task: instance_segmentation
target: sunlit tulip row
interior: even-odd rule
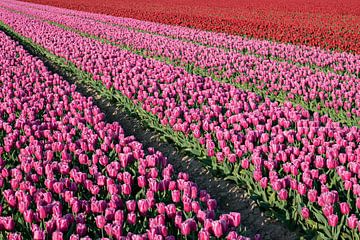
[[[241,220],[240,213],[218,214],[216,200],[191,181],[186,173],[175,174],[173,166],[167,163],[167,159],[158,151],[143,148],[141,143],[136,141],[133,136],[127,136],[118,123],[106,123],[104,114],[93,103],[91,98],[84,97],[75,90],[75,86],[68,83],[59,76],[48,71],[42,61],[30,55],[19,45],[0,31],[0,180],[1,193],[0,214],[0,239],[24,239],[42,240],[47,239],[135,239],[184,239],[188,237],[192,239],[207,239],[211,237],[227,239],[248,239],[237,234]]]
[[[359,76],[360,72],[360,55],[357,55],[345,52],[334,52],[304,45],[297,45],[271,42],[265,40],[249,39],[234,35],[230,35],[222,33],[210,32],[197,29],[178,26],[174,26],[128,18],[115,17],[110,15],[98,14],[53,7],[51,6],[13,1],[6,4],[8,6],[14,7],[21,6],[23,11],[25,6],[28,10],[39,9],[50,12],[52,14],[63,14],[72,17],[74,21],[79,22],[76,18],[80,18],[85,22],[91,19],[98,21],[125,27],[139,31],[143,31],[168,37],[216,47],[223,48],[233,51],[239,51],[246,54],[255,54],[267,58],[276,58],[310,66],[313,65],[321,68],[330,69],[336,72],[345,72]],[[118,31],[123,31],[125,30],[118,27]]]
[[[258,89],[263,89],[268,95],[278,95],[281,91],[285,93],[286,99],[291,101],[296,98],[300,98],[305,105],[310,104],[311,110],[319,110],[323,113],[331,113],[332,117],[352,125],[360,118],[360,95],[356,93],[360,91],[359,78],[318,71],[313,71],[306,67],[300,67],[287,63],[264,59],[238,53],[232,51],[228,52],[218,48],[201,46],[191,43],[136,31],[105,24],[92,20],[45,11],[7,4],[12,8],[40,19],[44,19],[68,26],[85,33],[105,38],[121,45],[125,45],[137,50],[141,50],[150,55],[161,56],[175,61],[179,61],[183,64],[192,64],[201,69],[208,75],[213,75],[224,80],[229,78],[236,83],[245,84]],[[350,121],[353,116],[356,120]],[[339,110],[343,110],[340,115]]]
[[[152,125],[164,128],[171,128],[175,135],[182,133],[193,147],[201,145],[207,156],[215,160],[215,166],[228,175],[240,180],[253,188],[255,193],[272,206],[291,216],[292,221],[299,223],[306,229],[316,229],[323,238],[336,239],[340,236],[358,236],[358,220],[360,204],[360,187],[357,176],[360,172],[360,132],[358,128],[345,126],[333,121],[328,117],[313,113],[287,102],[283,104],[267,99],[263,99],[254,93],[242,90],[228,84],[190,74],[183,69],[151,59],[146,59],[140,56],[80,35],[48,23],[4,10],[0,10],[0,20],[21,35],[32,40],[34,45],[38,45],[58,56],[66,59],[77,67],[79,71],[87,72],[93,76],[93,80],[102,83],[98,91],[114,90],[114,94],[119,94],[129,99],[141,109],[158,118]]]

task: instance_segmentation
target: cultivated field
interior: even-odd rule
[[[171,1],[138,2],[118,1],[100,5],[93,1],[62,2],[58,0],[32,1],[51,5],[5,0],[0,3],[0,171],[0,239],[286,239],[360,239],[360,183],[360,87],[359,22],[360,4],[347,0],[337,7],[336,1],[290,1],[285,5],[281,0],[268,3],[262,0],[240,4],[234,1],[200,1],[192,8],[193,1]]]

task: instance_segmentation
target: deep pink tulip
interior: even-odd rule
[[[328,224],[333,227],[336,227],[338,223],[338,216],[334,214],[330,215],[328,217]]]
[[[358,217],[357,219],[356,215],[352,214],[351,216],[347,218],[347,226],[351,229],[355,229],[357,227],[358,221]]]
[[[95,217],[95,222],[97,227],[101,229],[105,226],[106,222],[106,220],[104,216],[100,215],[99,215]]]
[[[303,207],[301,211],[301,214],[304,219],[308,219],[310,216],[310,212],[308,208],[307,207]]]
[[[350,207],[348,203],[347,202],[343,202],[341,203],[340,204],[340,209],[342,214],[346,215],[350,213]]]

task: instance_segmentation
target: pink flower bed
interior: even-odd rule
[[[358,128],[345,126],[317,113],[313,113],[287,102],[283,104],[267,99],[262,99],[252,92],[240,90],[229,84],[217,82],[210,78],[204,78],[187,73],[183,69],[174,67],[152,59],[145,59],[137,55],[63,29],[44,22],[4,10],[0,10],[0,20],[7,24],[17,32],[33,41],[56,55],[66,59],[80,69],[92,75],[94,80],[101,82],[103,86],[125,96],[144,110],[157,117],[158,121],[164,128],[170,127],[175,134],[182,133],[205,151],[208,157],[215,159],[218,167],[224,169],[239,170],[230,173],[249,182],[253,181],[257,192],[264,195],[270,203],[292,215],[296,221],[304,224],[305,228],[320,226],[327,236],[335,239],[342,234],[357,235],[358,213],[360,206],[360,187],[358,178],[360,169],[360,132]]]
[[[86,33],[105,38],[119,44],[128,46],[136,50],[142,50],[151,55],[160,56],[168,58],[175,61],[179,61],[183,64],[191,64],[202,69],[209,74],[214,74],[218,77],[223,78],[231,78],[235,83],[246,84],[258,89],[262,89],[269,95],[277,96],[281,90],[285,92],[287,100],[292,100],[299,97],[305,105],[309,105],[313,110],[317,109],[326,113],[332,112],[332,116],[338,116],[337,111],[344,110],[339,120],[347,121],[348,119],[355,118],[350,124],[357,121],[360,116],[360,95],[356,93],[360,92],[359,78],[353,77],[346,75],[342,76],[334,73],[326,73],[319,71],[314,71],[306,67],[300,67],[284,62],[280,62],[259,58],[253,56],[243,55],[233,51],[229,52],[218,48],[211,48],[197,45],[192,43],[149,34],[105,24],[96,21],[74,16],[65,15],[66,11],[62,14],[57,14],[50,11],[44,11],[18,6],[9,5],[10,7],[22,12],[33,15],[37,18],[49,20],[66,25]]]
[[[231,239],[248,239],[236,233],[241,221],[240,213],[218,214],[216,201],[205,191],[199,189],[186,173],[180,173],[176,176],[172,165],[168,164],[162,153],[151,149],[143,149],[142,144],[132,136],[126,136],[119,123],[106,123],[104,114],[92,102],[91,98],[85,98],[76,91],[74,86],[69,84],[57,75],[48,71],[42,61],[29,55],[22,47],[0,32],[0,182],[2,200],[0,206],[0,235],[2,239],[110,239],[178,239],[188,236],[200,239],[209,239],[213,237]]]

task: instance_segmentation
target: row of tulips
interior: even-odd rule
[[[199,239],[221,238],[232,239],[249,239],[237,233],[241,220],[240,214],[236,212],[218,215],[216,202],[205,190],[199,190],[195,183],[189,180],[188,174],[180,173],[176,176],[172,165],[168,164],[162,153],[150,148],[146,150],[131,136],[126,136],[118,123],[108,123],[104,121],[105,115],[92,103],[92,99],[81,96],[74,87],[55,74],[48,71],[42,61],[29,55],[24,49],[5,34],[0,32],[0,178],[1,192],[0,215],[0,238],[17,240],[22,239],[73,239],[182,239],[186,238]]]
[[[196,43],[220,48],[224,48],[231,51],[239,51],[244,54],[255,54],[262,57],[273,59],[281,59],[304,65],[318,67],[337,72],[343,72],[357,76],[360,74],[360,55],[356,55],[344,52],[334,52],[304,45],[297,45],[271,42],[263,40],[249,39],[234,35],[230,35],[222,33],[209,32],[197,29],[174,26],[151,22],[144,21],[128,18],[115,17],[107,15],[84,12],[30,3],[13,1],[7,4],[14,6],[21,6],[23,11],[25,7],[47,11],[51,14],[60,14],[67,15],[73,18],[81,18],[84,22],[91,19],[100,22],[107,23],[132,29],[136,31],[141,31],[181,40],[190,41]],[[118,31],[124,31],[124,29],[118,29]]]
[[[360,131],[355,127],[347,127],[317,113],[311,114],[306,110],[287,102],[283,105],[260,97],[253,93],[240,90],[231,85],[189,74],[182,69],[150,59],[145,59],[139,56],[79,35],[47,23],[9,12],[0,11],[0,20],[7,24],[1,26],[31,45],[38,48],[53,61],[61,63],[63,68],[77,74],[87,83],[97,87],[99,94],[123,103],[123,107],[132,110],[147,123],[160,131],[167,132],[178,145],[194,149],[194,154],[210,157],[213,161],[213,167],[219,169],[231,179],[246,183],[251,191],[272,206],[282,210],[287,217],[300,224],[306,229],[317,229],[323,238],[354,237],[360,236],[357,229],[360,190],[358,181],[360,148]]]
[[[218,48],[211,48],[190,43],[126,29],[104,24],[99,22],[50,12],[8,5],[14,9],[38,18],[59,23],[90,35],[101,37],[114,42],[122,46],[128,46],[136,51],[141,51],[146,55],[163,57],[187,66],[192,64],[200,70],[189,69],[189,71],[198,73],[199,71],[206,76],[212,75],[227,82],[232,82],[247,89],[261,91],[263,96],[273,95],[272,99],[283,99],[300,103],[313,111],[319,111],[323,114],[328,114],[336,120],[352,125],[358,125],[360,121],[360,96],[357,94],[360,90],[359,78],[338,75],[333,73],[313,72],[309,68],[301,67],[282,62],[277,62],[240,54],[235,52],[227,52]]]

